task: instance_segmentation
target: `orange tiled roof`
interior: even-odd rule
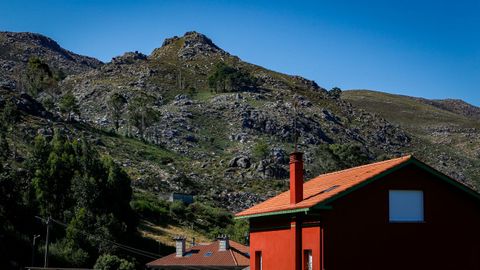
[[[263,202],[241,212],[236,214],[237,217],[243,217],[274,212],[298,209],[309,208],[314,206],[367,180],[412,159],[411,155],[374,163],[344,170],[321,175],[308,181],[303,184],[303,200],[296,204],[290,204],[290,191],[284,192]]]
[[[229,239],[229,249],[225,251],[219,251],[219,242],[218,240],[210,244],[206,245],[200,244],[187,249],[183,257],[176,257],[175,253],[166,256],[151,262],[147,264],[147,267],[162,266],[210,266],[214,267],[245,266],[245,267],[249,265],[249,247],[243,245]]]

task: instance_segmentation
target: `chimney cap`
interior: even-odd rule
[[[221,235],[220,235],[216,238],[219,240],[225,240],[229,238],[229,236],[225,234]]]

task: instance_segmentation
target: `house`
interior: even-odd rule
[[[304,269],[327,270],[367,269],[371,270],[420,269],[449,269],[480,270],[480,196],[477,192],[439,172],[411,156],[407,156],[321,175],[304,183],[302,153],[291,153],[290,158],[290,190],[241,212],[235,217],[250,219],[250,266],[252,270],[297,270]]]
[[[185,237],[179,237],[175,238],[176,246],[176,252],[146,264],[148,269],[157,270],[195,270],[199,269],[224,270],[237,270],[244,269],[249,266],[249,249],[248,247],[231,240],[229,240],[227,236],[219,237],[215,242],[208,244],[201,244],[197,245],[193,244],[192,248],[186,249]]]

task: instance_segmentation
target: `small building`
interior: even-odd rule
[[[192,248],[186,249],[185,238],[181,237],[175,238],[176,252],[151,262],[146,265],[148,269],[157,270],[195,270],[200,269],[207,270],[237,270],[244,269],[249,266],[249,248],[241,244],[231,240],[226,236],[218,238],[215,242],[208,244],[201,244],[197,245],[193,244]]]
[[[451,269],[480,270],[480,196],[477,192],[441,173],[411,156],[407,156],[321,175],[304,183],[302,153],[291,153],[290,158],[290,190],[237,214],[237,218],[247,218],[250,222],[250,269],[255,270],[269,269],[282,270],[348,270],[355,269],[384,270]]]
[[[191,204],[194,202],[194,198],[192,194],[177,193],[174,192],[170,194],[169,199],[170,202],[179,201],[187,205]]]

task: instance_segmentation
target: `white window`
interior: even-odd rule
[[[424,202],[423,191],[415,190],[389,190],[389,218],[390,222],[424,222]]]

